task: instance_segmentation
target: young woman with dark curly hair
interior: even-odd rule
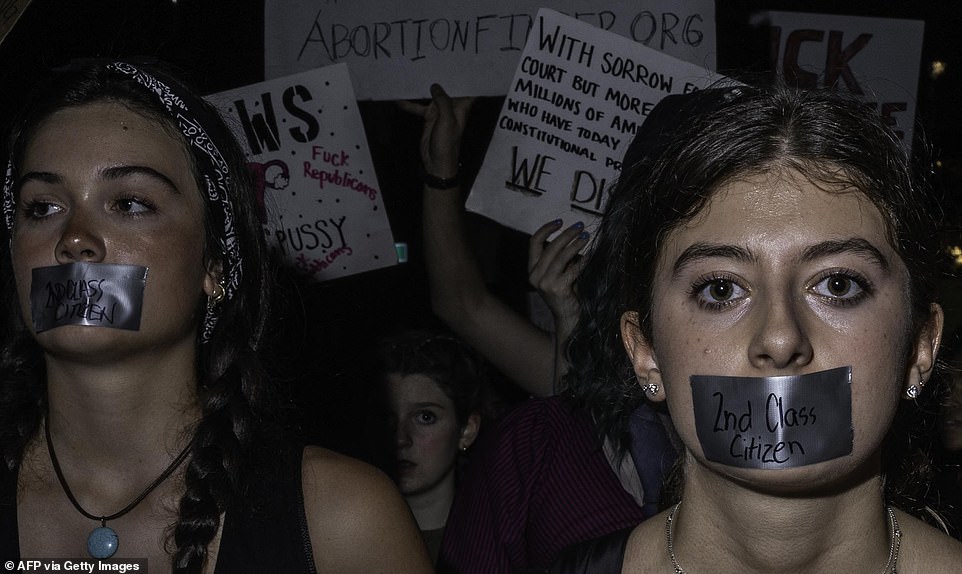
[[[920,504],[919,456],[932,440],[934,427],[925,425],[926,406],[938,381],[936,362],[943,320],[935,295],[938,223],[927,188],[914,179],[899,139],[865,104],[827,92],[738,86],[667,98],[652,113],[642,130],[648,141],[614,188],[596,241],[575,287],[583,310],[571,342],[569,388],[612,439],[624,438],[627,418],[642,400],[666,406],[683,447],[679,488],[663,513],[634,528],[570,552],[558,572],[656,572],[734,574],[781,572],[918,573],[957,571],[962,563],[962,546],[918,518],[930,512]]]

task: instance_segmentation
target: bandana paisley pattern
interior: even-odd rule
[[[223,284],[226,300],[231,299],[239,289],[242,278],[242,262],[239,243],[235,227],[234,210],[230,195],[232,181],[228,164],[210,137],[201,120],[209,114],[200,101],[174,82],[166,83],[155,76],[125,62],[115,62],[106,66],[107,70],[132,78],[156,96],[179,127],[188,144],[204,180],[204,192],[214,227],[223,231],[219,239],[223,257]],[[8,162],[4,180],[2,203],[6,227],[11,233],[15,223],[14,186],[15,180],[12,162]],[[202,342],[210,341],[219,314],[216,309],[207,309],[201,334]]]

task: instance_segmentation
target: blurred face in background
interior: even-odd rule
[[[393,373],[388,376],[389,404],[396,421],[396,450],[398,473],[398,486],[401,493],[406,496],[425,494],[454,478],[454,470],[459,450],[470,445],[465,430],[459,424],[453,402],[433,379],[423,374],[398,375]]]

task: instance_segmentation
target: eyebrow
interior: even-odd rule
[[[146,176],[163,184],[176,194],[182,193],[173,181],[162,173],[150,167],[138,165],[122,165],[106,168],[100,172],[101,177],[108,180],[116,180],[131,176],[140,175]],[[64,184],[64,178],[59,174],[43,171],[35,171],[24,174],[20,179],[17,188],[21,187],[25,183],[31,181],[37,181],[48,184]]]
[[[882,270],[888,271],[890,267],[889,261],[880,250],[865,239],[855,237],[847,239],[821,242],[808,248],[803,252],[802,260],[809,261],[830,255],[845,253],[851,253],[878,265]]]
[[[756,257],[749,251],[745,249],[734,245],[699,242],[691,245],[683,251],[681,255],[675,261],[672,269],[673,275],[677,275],[687,266],[699,260],[711,258],[724,258],[738,261],[751,263],[756,261]]]
[[[143,175],[161,182],[170,188],[174,193],[179,194],[181,193],[177,186],[172,180],[162,173],[150,167],[138,165],[122,165],[104,169],[101,173],[102,177],[109,180],[114,180],[136,175]]]
[[[21,176],[17,184],[17,188],[22,187],[24,183],[31,181],[37,181],[49,184],[59,184],[63,182],[63,180],[60,176],[50,172],[29,172]]]
[[[826,256],[847,253],[853,254],[879,266],[884,271],[888,271],[890,267],[889,261],[879,249],[863,238],[853,237],[848,239],[823,241],[806,248],[798,260],[807,262],[813,261]],[[692,245],[685,249],[675,262],[672,269],[673,275],[677,276],[685,267],[699,260],[710,258],[724,258],[742,262],[753,263],[757,261],[757,257],[750,251],[742,247],[731,245],[700,242]]]
[[[413,403],[413,406],[419,408],[429,407],[433,407],[442,409],[446,408],[443,405],[435,402],[427,401]]]

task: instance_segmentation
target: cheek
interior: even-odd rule
[[[869,337],[864,341],[848,351],[842,359],[848,359],[853,366],[853,423],[855,427],[857,445],[860,432],[870,437],[870,431],[875,431],[879,435],[884,435],[891,422],[902,399],[906,378],[913,375],[907,374],[909,349],[907,341],[887,333],[883,336]]]
[[[10,244],[10,252],[11,262],[18,288],[24,279],[29,283],[31,268],[43,265],[49,265],[54,263],[54,248],[46,246],[41,249],[42,239],[26,236],[22,233],[15,233],[14,237]],[[41,261],[42,255],[47,255],[47,261]]]
[[[204,265],[202,243],[177,243],[169,246],[170,250],[164,249],[161,253],[151,248],[150,253],[142,251],[128,255],[131,263],[145,265],[149,267],[145,297],[151,298],[162,297],[192,302],[202,294],[206,272]]]
[[[416,434],[415,439],[416,447],[425,460],[436,460],[440,461],[448,458],[452,458],[456,455],[458,447],[458,434],[457,429],[447,425],[435,425],[430,427],[425,428]]]
[[[186,301],[193,301],[202,291],[206,274],[201,259],[190,261],[147,261],[141,264],[148,266],[147,296],[158,296],[171,297]]]
[[[30,313],[30,305],[29,300],[32,281],[32,269],[41,265],[38,264],[32,264],[28,256],[20,249],[12,247],[10,253],[15,286],[21,312],[24,318],[29,321]]]
[[[854,436],[853,448],[858,452],[866,453],[876,451],[881,445],[889,431],[901,400],[899,390],[894,387],[880,390],[877,386],[868,390],[853,388],[852,400]]]

